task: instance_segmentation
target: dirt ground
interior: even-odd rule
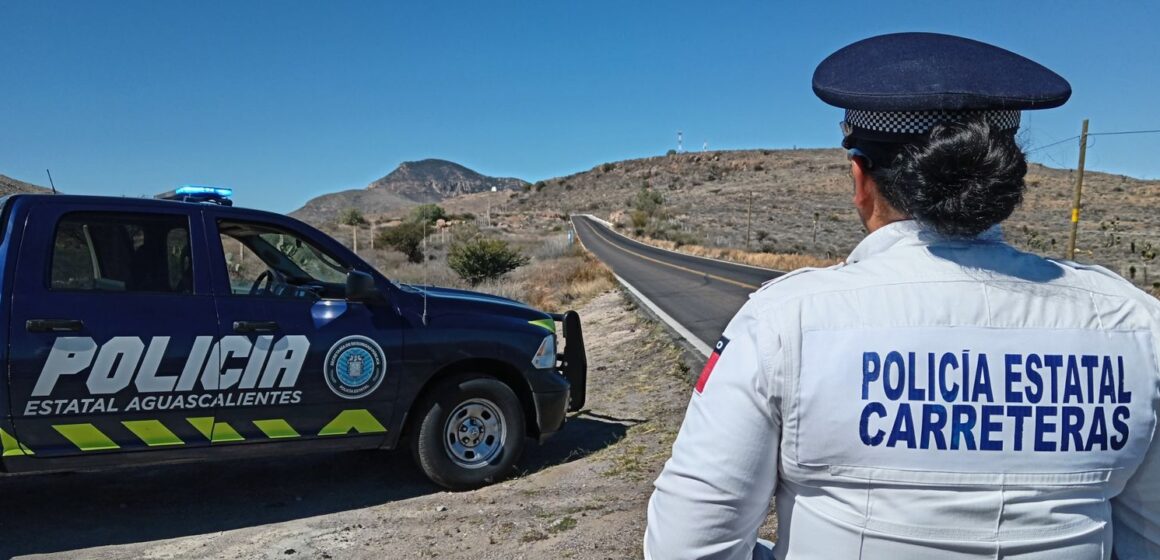
[[[572,416],[562,432],[542,446],[530,445],[515,478],[477,491],[450,494],[429,483],[411,464],[408,454],[370,452],[112,470],[53,475],[17,476],[0,479],[0,558],[172,559],[177,558],[337,558],[604,559],[639,558],[651,483],[667,457],[689,397],[689,374],[698,365],[675,345],[670,334],[641,315],[618,291],[603,293],[581,308],[589,354],[589,409]]]

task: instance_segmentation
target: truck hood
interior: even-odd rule
[[[499,313],[527,320],[551,319],[550,315],[518,301],[498,296],[472,291],[430,286],[421,286],[404,284],[403,287],[414,292],[421,297],[425,294],[429,298],[427,302],[430,312],[439,313],[454,311],[458,312],[471,311],[490,313]]]

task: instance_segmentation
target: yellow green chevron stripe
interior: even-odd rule
[[[137,421],[122,421],[122,424],[150,447],[161,446],[182,445],[186,442],[183,441],[158,420],[139,420]]]
[[[0,450],[2,450],[2,456],[14,456],[35,455],[32,451],[19,442],[12,436],[0,428]]]
[[[538,319],[536,320],[527,321],[531,324],[543,327],[544,328],[551,332],[555,333],[555,321],[551,319]]]
[[[238,433],[234,428],[227,423],[223,422],[215,422],[213,417],[197,417],[195,418],[187,418],[188,422],[204,436],[213,443],[243,441],[246,439]]]
[[[63,436],[83,451],[93,451],[119,449],[118,445],[92,424],[83,423],[81,424],[53,425],[53,428]]]
[[[266,420],[253,420],[254,425],[265,434],[268,438],[275,439],[300,437],[300,434],[284,420],[280,419],[270,419]]]
[[[352,431],[362,434],[387,432],[387,429],[367,410],[361,409],[343,411],[334,419],[323,427],[318,436],[346,435]]]

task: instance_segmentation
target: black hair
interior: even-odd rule
[[[948,236],[973,237],[1009,217],[1022,201],[1027,167],[1025,155],[1015,141],[1014,130],[999,130],[981,118],[960,122],[943,123],[933,127],[924,140],[900,145],[867,147],[890,156],[874,162],[870,172],[884,198],[896,209]]]

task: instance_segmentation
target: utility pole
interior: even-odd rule
[[[1084,119],[1080,139],[1080,146],[1075,194],[1071,216],[1071,227],[1069,241],[1065,258],[1069,260],[1074,259],[1081,201],[1082,187],[1084,172],[1087,139],[1088,133],[1088,119]]]
[[[813,240],[812,242],[815,247],[816,243],[818,230],[820,216],[820,212],[816,211],[815,210],[813,218]]]
[[[751,190],[749,193],[748,205],[747,218],[747,224],[745,241],[745,245],[747,252],[750,247],[750,237],[752,218],[753,193]]]
[[[490,227],[491,225],[491,213],[492,197],[489,196],[487,200],[488,200],[486,220],[487,220],[487,226]],[[493,193],[497,192],[497,187],[491,187],[491,192]]]

